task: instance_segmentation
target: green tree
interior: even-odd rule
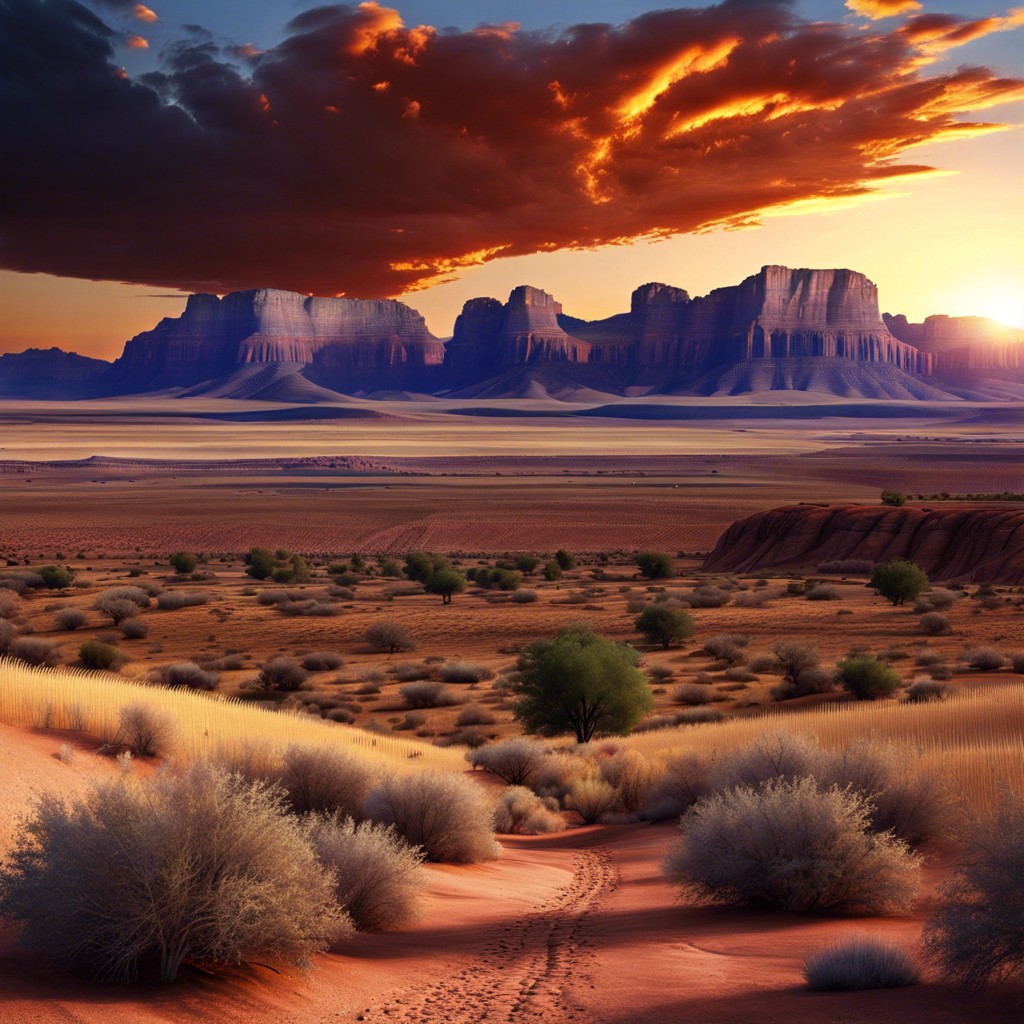
[[[642,575],[649,579],[668,579],[675,575],[671,556],[665,552],[643,551],[637,554],[636,561]]]
[[[450,566],[436,571],[427,578],[424,584],[425,588],[428,593],[442,596],[442,603],[446,605],[451,603],[454,594],[463,592],[466,588],[467,582],[466,577]]]
[[[897,507],[905,505],[907,500],[907,496],[898,491],[892,490],[883,490],[880,496],[881,502],[886,505]]]
[[[568,571],[574,568],[576,564],[574,556],[565,549],[559,549],[555,554],[554,559],[563,571]]]
[[[183,551],[178,551],[171,555],[168,561],[172,568],[180,575],[189,574],[196,570],[197,562],[195,556],[190,553]]]
[[[445,556],[430,552],[422,551],[411,551],[406,555],[404,571],[407,577],[411,580],[425,583],[428,577],[438,570],[451,567],[451,562]]]
[[[525,575],[531,575],[540,563],[540,559],[532,555],[526,554],[520,554],[515,557],[514,562],[514,567]]]
[[[649,643],[659,643],[666,649],[672,645],[692,636],[694,632],[694,623],[692,617],[684,610],[666,607],[665,605],[653,604],[645,608],[635,620],[635,629],[644,635]]]
[[[868,585],[890,601],[895,606],[903,605],[908,600],[913,601],[930,586],[929,578],[916,564],[904,559],[894,558],[886,562],[876,565]]]
[[[63,589],[71,585],[75,577],[72,571],[63,567],[52,565],[40,567],[38,574],[42,580],[45,587],[49,589]]]
[[[837,663],[837,677],[843,688],[860,700],[873,700],[890,695],[898,689],[901,681],[900,676],[887,665],[868,655],[855,655]]]
[[[544,578],[548,581],[553,581],[561,578],[563,574],[563,568],[557,560],[551,560],[545,564],[543,571]]]
[[[276,567],[275,557],[269,550],[254,546],[245,556],[246,568],[246,574],[255,579],[267,579],[272,575]]]
[[[636,668],[641,656],[635,650],[597,635],[584,626],[563,629],[555,638],[536,641],[520,656],[518,673],[511,685],[515,716],[531,732],[546,736],[572,733],[578,742],[587,743],[597,734],[624,734],[651,709],[652,700],[645,676]]]

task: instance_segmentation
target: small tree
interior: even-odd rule
[[[635,620],[635,629],[646,637],[649,643],[659,643],[666,649],[672,645],[692,636],[695,628],[692,618],[686,611],[652,603]]]
[[[674,570],[671,557],[667,552],[641,551],[636,555],[636,562],[642,575],[648,579],[667,579],[674,577]]]
[[[891,695],[899,688],[901,681],[899,674],[882,662],[868,655],[856,655],[839,662],[837,666],[838,680],[843,688],[860,700],[873,700]]]
[[[428,593],[442,596],[442,604],[446,605],[451,603],[454,594],[463,592],[466,588],[467,578],[453,568],[444,568],[430,574],[423,583]]]
[[[889,506],[898,507],[905,505],[907,500],[907,496],[897,490],[882,490],[880,497],[882,503]]]
[[[411,551],[406,555],[404,571],[406,576],[413,581],[426,582],[429,577],[439,570],[450,568],[451,564],[450,560],[444,556],[435,553],[423,551]]]
[[[393,621],[381,620],[370,625],[366,630],[364,635],[367,643],[374,649],[391,653],[414,650],[416,645],[409,631],[402,625]]]
[[[808,644],[795,641],[780,641],[773,645],[773,653],[778,662],[779,672],[785,684],[794,690],[798,690],[800,686],[800,678],[804,673],[817,667],[820,659],[816,648]]]
[[[544,564],[543,573],[545,580],[549,581],[553,581],[561,578],[563,574],[563,570],[559,562],[554,559]]]
[[[914,563],[904,559],[895,558],[883,563],[876,565],[873,571],[869,585],[895,606],[900,606],[909,601],[913,601],[930,586],[927,575]]]
[[[255,579],[266,579],[271,577],[276,567],[276,561],[273,553],[266,549],[254,547],[245,555],[246,569],[246,574]]]
[[[589,742],[596,734],[624,734],[651,709],[652,700],[645,676],[636,668],[640,657],[635,650],[597,635],[584,626],[562,630],[554,639],[536,641],[519,659],[519,672],[508,687],[515,696],[514,713],[529,731],[547,736],[573,733],[579,743]]]
[[[568,571],[574,568],[576,564],[575,557],[563,548],[555,552],[554,560],[563,571]]]
[[[79,659],[87,669],[117,671],[128,659],[127,655],[116,646],[97,640],[90,640],[83,643],[79,649]]]
[[[531,575],[540,563],[540,559],[532,555],[526,554],[520,554],[515,557],[514,564],[516,569],[525,575]]]
[[[177,574],[182,575],[190,574],[195,571],[197,564],[196,556],[184,551],[178,551],[171,555],[168,561]]]
[[[64,589],[70,586],[75,578],[74,573],[67,568],[53,565],[48,565],[40,568],[38,574],[47,589]]]

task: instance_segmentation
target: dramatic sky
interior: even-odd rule
[[[0,0],[0,351],[51,343],[110,358],[128,336],[182,310],[182,293],[266,286],[352,297],[404,296],[445,336],[464,299],[531,283],[554,293],[573,315],[593,318],[624,309],[635,284],[659,279],[699,294],[743,278],[767,263],[861,269],[879,285],[883,308],[918,318],[935,311],[1023,320],[1024,7],[1003,8],[991,0],[741,0],[660,8],[634,0],[409,0],[397,10],[374,2],[313,8],[287,0],[89,0]]]

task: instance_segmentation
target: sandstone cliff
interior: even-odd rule
[[[907,558],[920,565],[933,581],[956,580],[1016,584],[1024,583],[1024,508],[928,509],[906,506],[898,508],[873,506],[800,506],[782,507],[751,515],[729,526],[704,564],[704,570],[719,572],[748,572],[769,569],[814,569],[819,563],[832,559],[865,559],[876,562],[895,557]]]
[[[923,323],[909,323],[905,316],[885,314],[884,319],[891,332],[900,339],[931,355],[936,375],[944,379],[955,380],[960,378],[986,375],[986,371],[996,371],[998,376],[1004,371],[1024,371],[1024,331],[984,317],[952,317],[941,315],[927,317]]]
[[[57,398],[85,397],[94,383],[111,365],[106,361],[83,356],[54,347],[46,350],[31,348],[19,353],[0,354],[0,396],[9,397]]]

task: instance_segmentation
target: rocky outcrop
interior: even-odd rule
[[[297,293],[262,289],[227,294],[222,298],[212,295],[190,295],[182,317],[164,319],[157,327],[130,340],[105,381],[112,390],[151,390],[168,387],[186,387],[228,375],[237,368],[255,364],[297,364],[308,367],[308,376],[322,386],[346,392],[384,386],[402,387],[411,370],[441,365],[444,345],[429,332],[420,313],[397,301],[307,297]]]
[[[721,537],[702,567],[712,572],[749,572],[771,569],[814,570],[818,564],[833,559],[861,559],[877,562],[896,557],[908,558],[920,566],[933,581],[954,580],[1015,584],[1024,583],[1024,508],[941,509],[876,506],[817,506],[799,505],[760,512],[733,523]]]
[[[953,380],[987,375],[985,371],[995,371],[998,376],[1004,371],[1024,371],[1024,331],[984,317],[952,317],[941,315],[929,316],[921,323],[910,323],[905,316],[884,314],[885,323],[894,335],[932,357],[936,375],[944,379]]]
[[[83,356],[54,347],[46,350],[31,348],[19,353],[0,354],[0,396],[6,397],[61,398],[85,397],[94,383],[111,365],[106,361]]]

